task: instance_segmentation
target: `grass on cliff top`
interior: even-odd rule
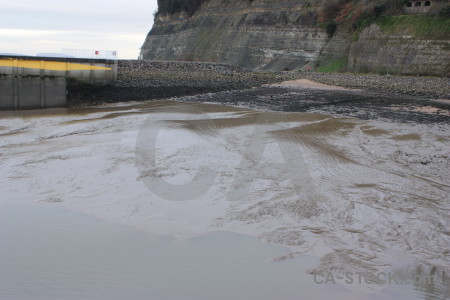
[[[427,39],[444,40],[450,38],[450,18],[446,17],[426,15],[400,15],[396,16],[382,16],[374,20],[374,23],[380,26],[381,30],[387,33],[395,33],[405,31],[411,32],[415,38],[422,39]]]

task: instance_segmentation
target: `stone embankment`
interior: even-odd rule
[[[247,89],[273,83],[289,80],[305,78],[321,83],[382,93],[393,93],[417,96],[433,99],[450,99],[450,78],[396,76],[386,75],[362,75],[335,73],[293,72],[259,72],[249,71],[235,66],[213,63],[145,61],[141,60],[123,60],[118,63],[118,80],[113,84],[103,87],[79,87],[69,91],[69,99],[71,106],[83,103],[97,104],[105,102],[137,101],[142,100],[161,99],[182,96],[211,93],[222,91]]]
[[[127,87],[131,86],[136,88],[159,87],[180,87],[180,86],[192,88],[193,93],[198,92],[194,88],[199,88],[209,90],[238,89],[256,86],[267,83],[277,82],[291,76],[278,73],[265,73],[248,71],[236,66],[216,63],[154,61],[130,60],[119,62],[118,80],[114,85],[120,87]]]
[[[211,63],[183,62],[166,62],[135,60],[121,60],[118,65],[118,78],[114,84],[102,88],[88,87],[79,87],[75,90],[69,91],[69,100],[72,106],[82,103],[97,104],[107,102],[136,101],[140,100],[161,99],[173,97],[217,92],[221,91],[245,89],[278,82],[295,77],[294,75],[277,73],[265,73],[248,71],[238,67],[223,64]]]
[[[417,96],[421,96],[429,98],[445,98],[450,99],[450,78],[428,77],[395,76],[391,75],[365,75],[341,73],[303,73],[298,75],[300,76],[315,81],[326,84],[334,85],[351,88],[390,93],[396,93]]]

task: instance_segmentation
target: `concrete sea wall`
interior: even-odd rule
[[[0,109],[6,110],[11,109],[31,109],[40,108],[63,107],[67,105],[67,90],[69,86],[85,85],[96,86],[102,86],[114,82],[117,78],[117,61],[113,60],[100,60],[65,58],[49,58],[13,56],[0,56]]]
[[[23,77],[11,75],[6,76],[0,76],[0,109],[25,109],[40,108],[63,107],[66,105],[66,79],[62,77],[56,77],[52,78],[48,77]]]

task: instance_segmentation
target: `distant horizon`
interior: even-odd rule
[[[42,0],[38,3],[30,0],[25,0],[18,2],[12,2],[5,0],[0,0],[1,9],[0,14],[0,53],[12,53],[28,55],[36,55],[40,53],[62,53],[63,49],[98,50],[104,50],[117,51],[119,59],[137,59],[142,45],[153,24],[153,13],[157,8],[157,0],[131,0],[126,2],[115,0],[100,0],[94,1],[78,0],[76,5],[72,3],[66,3],[54,0]]]

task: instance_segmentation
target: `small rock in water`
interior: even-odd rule
[[[44,202],[51,203],[59,203],[63,201],[59,198],[55,197],[50,197],[52,198],[48,198],[44,200]]]

